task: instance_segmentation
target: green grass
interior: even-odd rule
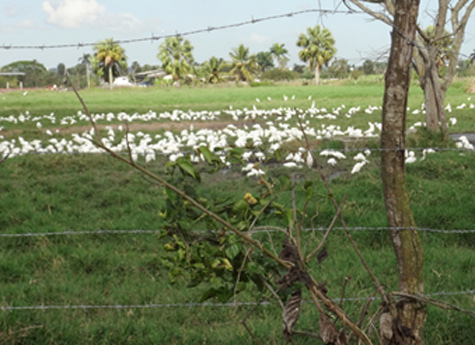
[[[88,235],[28,238],[4,238],[1,243],[0,260],[0,280],[2,284],[2,304],[15,306],[36,305],[116,305],[196,302],[205,287],[186,289],[186,277],[171,280],[161,260],[167,255],[163,250],[164,241],[156,235],[129,235]],[[30,156],[8,160],[0,167],[0,202],[1,232],[29,232],[70,231],[105,229],[160,229],[161,221],[158,215],[163,193],[162,188],[149,184],[141,176],[105,155],[43,156]],[[196,307],[172,307],[163,309],[13,311],[0,313],[0,343],[44,344],[55,343],[73,344],[86,343],[166,343],[177,344],[214,343],[237,344],[250,342],[249,334],[237,322],[245,316],[250,308]],[[466,189],[475,178],[475,160],[450,152],[430,156],[418,165],[408,166],[408,184],[417,225],[448,229],[473,227],[475,202]],[[428,293],[443,291],[462,291],[473,288],[474,234],[461,235],[420,233],[425,249],[425,286]],[[348,200],[343,214],[349,226],[384,226],[385,220],[378,165],[374,164],[355,178],[346,173],[331,182],[336,195],[340,200],[347,192]],[[373,294],[374,288],[343,234],[335,231],[327,245],[329,259],[320,267],[312,269],[317,279],[326,282],[332,297],[339,297],[344,277],[351,276],[346,297],[364,297]],[[354,236],[371,268],[389,290],[397,290],[397,273],[395,259],[387,232],[355,232]],[[470,319],[466,316],[430,307],[425,335],[427,344],[469,344]],[[203,176],[205,182],[198,192],[211,199],[226,190],[237,199],[248,190],[256,190],[256,181],[231,172],[223,176],[218,175]],[[249,319],[250,326],[261,343],[282,343],[280,313],[276,305],[259,308]],[[333,215],[322,188],[317,226],[327,226]],[[315,331],[316,313],[310,304],[305,306],[298,328]],[[471,296],[451,296],[444,299],[468,309],[475,307]],[[346,302],[345,309],[356,319],[363,302]],[[321,234],[306,233],[306,243],[309,249],[316,244]],[[303,170],[298,173],[307,178],[318,180],[311,171]],[[158,161],[149,168],[157,172],[164,171]],[[309,344],[314,341],[297,335],[298,343]],[[249,293],[242,295],[239,300],[254,300]],[[281,202],[290,204],[289,195],[284,195]],[[272,169],[269,174],[280,175],[282,170]]]
[[[171,278],[163,260],[171,254],[164,250],[165,239],[153,234],[117,234],[113,235],[83,235],[0,238],[0,344],[247,344],[253,341],[239,322],[252,307],[174,307],[151,309],[24,310],[4,311],[1,306],[56,305],[131,305],[196,302],[207,285],[189,290],[186,275]],[[0,167],[0,233],[34,233],[110,229],[162,229],[164,220],[158,215],[164,199],[163,188],[151,183],[119,162],[105,155],[30,155],[8,159]],[[257,97],[261,99],[260,106],[272,107],[295,105],[282,102],[282,95],[296,95],[296,106],[305,107],[312,103],[306,99],[311,94],[320,107],[380,105],[382,92],[381,85],[369,83],[362,85],[241,88],[163,89],[115,90],[84,90],[83,95],[93,112],[136,112],[171,110],[175,108],[199,110],[251,107]],[[439,229],[472,229],[475,223],[473,189],[475,178],[475,160],[472,153],[445,152],[427,156],[425,160],[407,166],[407,183],[417,226]],[[425,258],[425,292],[472,290],[475,274],[475,234],[438,234],[421,232]],[[338,200],[349,194],[342,214],[349,226],[386,226],[386,221],[380,176],[379,156],[373,151],[369,164],[356,177],[349,173],[354,162],[345,161],[337,168],[340,175],[330,183]],[[343,233],[335,230],[326,245],[330,257],[320,266],[313,264],[311,271],[319,282],[326,282],[331,297],[339,298],[345,277],[351,276],[345,295],[349,297],[368,297],[375,289]],[[29,111],[38,115],[54,112],[62,117],[75,114],[79,106],[72,94],[37,91],[24,96],[20,93],[4,93],[0,116]],[[388,290],[397,291],[397,267],[389,236],[386,231],[357,231],[353,235],[369,265]],[[441,310],[430,306],[424,335],[426,344],[473,344],[473,318],[454,312]],[[197,187],[198,193],[210,200],[226,195],[238,201],[247,191],[258,193],[257,180],[243,176],[236,166],[226,174],[207,175],[202,171],[203,183]],[[277,304],[259,307],[249,318],[248,325],[261,344],[283,344],[281,313]],[[316,202],[309,210],[311,216],[318,211],[315,226],[328,226],[334,214],[326,193],[314,171],[303,169],[296,172],[297,178],[312,180],[318,187]],[[317,332],[318,315],[312,304],[305,304],[297,328]],[[473,295],[434,297],[473,311],[475,307]],[[454,105],[467,101],[460,83],[449,90],[447,101]],[[357,319],[364,302],[348,300],[343,307],[353,319]],[[310,251],[321,238],[322,233],[305,232],[305,244]],[[457,113],[458,120],[473,126],[473,116],[468,109]],[[43,132],[19,125],[25,138],[42,137]],[[368,115],[363,113],[347,122],[380,121],[377,114]],[[412,87],[410,105],[420,107],[422,93]],[[268,175],[277,177],[290,171],[269,164]],[[157,161],[148,166],[154,173],[164,174],[163,162]],[[259,298],[253,291],[245,291],[238,300],[253,301]],[[413,144],[424,146],[434,138],[413,136]],[[299,344],[315,344],[315,339],[297,335],[294,341]],[[285,225],[278,219],[262,218],[259,224]],[[278,202],[291,206],[290,193],[283,193]],[[321,146],[341,148],[341,143],[330,141]],[[302,207],[303,191],[296,190],[297,202]],[[279,248],[281,236],[273,234],[274,247]],[[258,234],[260,241],[270,241],[266,234]],[[327,175],[335,173],[336,169],[324,168]],[[370,309],[376,311],[377,301]],[[264,101],[268,95],[273,101]]]
[[[347,109],[354,106],[359,106],[364,110],[368,105],[377,106],[382,105],[384,87],[382,83],[352,84],[335,85],[304,86],[276,85],[256,88],[246,87],[158,88],[117,89],[112,91],[101,89],[88,89],[80,91],[82,97],[92,113],[145,113],[151,110],[157,113],[176,109],[197,111],[206,110],[219,110],[228,109],[232,105],[234,109],[251,108],[255,105],[263,109],[269,109],[283,107],[309,108],[314,100],[318,108],[325,107],[329,110],[345,105]],[[7,117],[11,115],[17,116],[28,111],[34,116],[42,116],[54,113],[58,120],[66,116],[75,115],[82,107],[73,92],[56,92],[45,90],[28,91],[25,97],[22,92],[14,92],[4,93],[0,99],[0,116]],[[446,103],[450,103],[454,106],[467,102],[468,95],[463,92],[464,82],[454,82],[447,94]],[[413,85],[410,90],[410,95],[408,105],[411,109],[419,108],[424,101],[422,91],[417,85]],[[468,130],[473,129],[473,122],[468,108],[456,112],[460,122],[461,130]],[[380,121],[381,112],[376,111],[372,117],[363,113],[365,121]],[[408,123],[425,120],[423,115],[408,115]],[[6,129],[17,128],[25,128],[22,124],[15,126],[3,123]],[[351,119],[354,125],[358,126],[358,115]],[[289,99],[286,103],[283,99],[283,95],[287,95]],[[44,123],[45,127],[56,127],[59,125],[51,125]],[[291,95],[295,95],[295,100],[290,100]],[[26,128],[32,129],[35,123]],[[260,103],[256,102],[256,98],[261,99]],[[308,96],[312,96],[312,100],[308,100]],[[335,124],[340,125],[337,119]],[[271,98],[270,102],[267,97]]]

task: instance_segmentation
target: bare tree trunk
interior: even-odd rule
[[[86,64],[86,73],[87,83],[87,87],[90,88],[90,75],[89,66],[90,65]]]
[[[434,132],[447,131],[447,124],[444,105],[445,93],[441,88],[439,81],[437,80],[438,76],[437,67],[431,66],[426,68],[424,78],[424,82],[420,84],[424,92],[425,99],[426,121],[427,129]]]
[[[320,67],[317,62],[315,68],[315,84],[318,85],[319,85],[320,77]]]
[[[419,0],[400,0],[395,2],[395,11],[391,50],[386,78],[383,108],[383,122],[381,138],[381,144],[383,149],[382,158],[382,178],[388,224],[392,227],[411,227],[415,226],[406,185],[404,154],[407,100],[410,81],[410,69],[413,50],[413,45],[409,43],[415,39]],[[423,250],[417,232],[406,229],[403,230],[392,230],[391,236],[398,263],[400,291],[415,294],[423,293]],[[382,344],[422,344],[422,333],[426,312],[421,304],[410,300],[401,300],[396,304],[396,308],[388,311],[393,321],[389,323],[393,330],[382,335]]]
[[[109,65],[109,69],[108,67],[109,73],[109,90],[112,90],[113,86],[113,80],[112,65]]]
[[[444,101],[446,92],[443,87],[439,79],[437,60],[437,50],[434,48],[430,48],[425,51],[421,51],[419,47],[419,51],[415,51],[414,58],[414,66],[419,76],[420,84],[424,93],[426,116],[426,125],[428,130],[436,133],[441,131],[447,134],[447,123],[445,114]]]

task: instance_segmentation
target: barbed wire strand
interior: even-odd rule
[[[115,235],[130,234],[151,235],[163,233],[163,230],[150,230],[134,229],[132,230],[89,230],[53,232],[46,232],[36,233],[32,232],[26,233],[6,233],[0,234],[0,238],[31,237],[65,236],[86,235]],[[347,227],[348,230],[353,231],[382,231],[395,230],[399,231],[404,230],[411,230],[420,232],[450,234],[466,234],[475,233],[475,229],[438,229],[419,227]],[[250,232],[255,233],[280,232],[280,231],[272,227],[267,228],[264,226]],[[306,228],[301,230],[307,232],[315,231],[323,232],[328,230],[324,227],[319,227],[317,228]],[[331,229],[338,231],[342,231],[346,228],[340,227],[334,227]],[[205,232],[207,230],[191,230],[196,233]]]
[[[274,20],[313,13],[317,13],[321,16],[329,14],[342,14],[349,15],[360,14],[367,15],[367,12],[351,9],[347,10],[313,9],[308,9],[258,18],[252,17],[252,20],[217,26],[209,26],[205,28],[182,32],[176,32],[172,34],[156,35],[152,34],[148,37],[144,37],[133,39],[124,39],[114,40],[114,43],[121,44],[128,44],[144,42],[152,42],[173,37],[182,37],[205,33],[210,33],[214,31],[219,31]],[[58,44],[48,45],[44,44],[40,45],[10,45],[3,44],[0,49],[9,50],[25,50],[29,49],[40,50],[50,49],[73,48],[94,47],[98,42],[91,42],[85,43],[79,42],[77,43]],[[466,54],[449,49],[445,50],[435,47],[427,47],[422,45],[418,42],[411,40],[400,33],[409,43],[421,49],[430,50],[437,50],[445,53],[449,52],[470,60],[471,55]],[[391,23],[390,27],[395,27]]]
[[[446,147],[421,147],[375,148],[370,148],[365,147],[361,148],[331,149],[312,149],[312,152],[320,153],[324,151],[337,152],[363,152],[367,151],[374,152],[385,152],[389,151],[393,152],[404,151],[425,151],[432,150],[436,152],[475,152],[475,150],[471,148],[461,147],[462,148]],[[10,155],[10,159],[17,156],[36,155],[53,155],[57,154],[70,155],[93,154],[106,154],[106,152],[98,149],[97,152],[66,151],[66,152],[57,150],[54,152],[45,148],[45,151],[29,151],[24,153],[20,152],[16,153],[15,149],[21,150],[20,146],[13,148],[9,148],[0,153],[2,155]],[[131,151],[144,155],[152,153],[165,157],[170,155],[152,150],[145,150],[141,149],[135,150]],[[191,151],[181,151],[180,154],[187,155],[194,153]],[[128,154],[128,152],[122,151],[113,151],[119,154]],[[261,151],[257,151],[249,150],[255,152],[263,152]],[[220,151],[216,151],[215,153],[219,153]],[[220,150],[224,152],[227,150]]]
[[[0,306],[0,311],[15,311],[36,310],[40,310],[44,311],[49,310],[79,310],[102,309],[149,309],[160,308],[187,307],[191,308],[200,307],[237,307],[261,305],[270,305],[273,303],[266,301],[262,302],[240,302],[218,303],[199,303],[195,302],[187,303],[146,304],[140,305],[46,305],[24,306]],[[444,291],[427,294],[425,296],[429,297],[436,296],[447,296],[470,295],[475,294],[475,290],[467,290],[463,291],[456,291],[444,292]],[[354,297],[350,298],[334,298],[333,301],[361,301],[376,300],[380,297]]]
[[[179,33],[177,32],[172,34],[156,35],[153,34],[149,37],[145,37],[133,39],[128,39],[114,40],[114,43],[121,44],[126,44],[142,42],[151,42],[172,37],[180,37],[194,35],[202,33],[207,33],[259,23],[274,20],[307,14],[312,13],[337,14],[353,14],[358,13],[362,14],[364,12],[358,11],[339,11],[324,9],[307,9],[298,11],[258,18],[253,18],[250,20],[229,24],[217,26],[208,26],[208,27]],[[49,45],[7,45],[3,44],[0,48],[5,50],[16,49],[35,49],[42,50],[47,49],[70,48],[79,48],[97,45],[97,42],[90,42],[88,43],[73,43]]]

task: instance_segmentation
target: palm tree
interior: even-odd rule
[[[264,72],[268,69],[274,67],[273,59],[272,58],[272,53],[269,51],[265,51],[267,52],[260,52],[256,55],[258,63],[261,68],[262,72]]]
[[[212,84],[218,83],[224,81],[224,80],[220,74],[223,68],[224,64],[224,62],[222,58],[219,59],[213,56],[209,60],[204,63],[204,70],[206,74],[206,81],[209,83],[214,83]]]
[[[192,54],[193,46],[191,45],[189,40],[184,40],[181,36],[169,37],[160,45],[158,57],[162,63],[162,67],[167,73],[171,74],[176,81],[184,77],[192,71],[192,65],[194,60]]]
[[[109,84],[109,89],[112,90],[112,85],[114,76],[120,75],[120,71],[127,68],[126,58],[124,49],[111,38],[103,41],[98,42],[94,47],[96,53],[93,60],[92,59],[94,69],[99,72],[98,74],[104,77],[104,78]]]
[[[87,87],[90,88],[90,74],[91,58],[91,54],[87,53],[86,53],[81,57],[79,58],[79,62],[80,64],[85,66],[86,72],[87,83]]]
[[[315,69],[315,82],[318,86],[319,82],[320,70],[322,66],[327,64],[332,59],[336,52],[336,48],[334,47],[335,41],[330,31],[317,25],[315,28],[309,27],[308,26],[307,31],[308,36],[302,33],[297,40],[297,46],[304,48],[298,54],[301,60],[309,63],[311,69]]]
[[[234,48],[230,54],[231,58],[232,58],[230,74],[236,76],[236,82],[241,81],[253,81],[253,75],[258,73],[259,69],[259,66],[257,62],[257,58],[254,54],[250,55],[249,52],[249,48],[243,47],[245,46],[241,44],[238,48]]]
[[[280,69],[284,69],[288,61],[289,60],[287,56],[288,51],[285,47],[284,49],[285,44],[283,44],[275,43],[272,47],[271,45],[270,51],[271,55],[275,57],[278,63]]]

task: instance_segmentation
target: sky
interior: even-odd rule
[[[0,67],[19,60],[36,60],[49,68],[55,68],[60,62],[69,67],[75,66],[84,53],[93,53],[92,47],[79,47],[83,43],[92,43],[109,38],[124,40],[174,34],[244,22],[255,19],[312,9],[347,10],[338,0],[188,0],[138,0],[132,1],[110,0],[1,0],[0,5]],[[360,66],[365,59],[377,60],[388,51],[390,44],[390,28],[381,22],[373,21],[366,14],[326,14],[308,13],[231,28],[186,36],[194,48],[193,53],[195,60],[200,63],[214,56],[228,60],[230,51],[242,44],[250,48],[251,53],[266,51],[275,43],[284,44],[289,53],[289,66],[299,63],[297,41],[299,34],[304,33],[309,26],[321,25],[329,29],[336,41],[336,58],[346,58],[351,65]],[[159,65],[158,46],[163,40],[148,40],[143,42],[123,44],[129,65],[136,61],[142,64]],[[467,56],[475,51],[475,13],[466,30],[465,40],[461,52]],[[424,27],[430,24],[430,14],[437,2],[433,0],[421,0],[419,21]],[[2,49],[11,46],[38,46],[60,44],[75,44],[74,48],[38,49]]]

